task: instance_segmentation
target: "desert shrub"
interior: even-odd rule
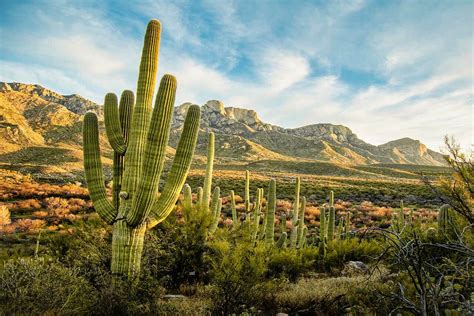
[[[207,243],[207,228],[211,218],[205,213],[195,209],[191,213],[186,215],[186,219],[182,218],[178,218],[175,214],[170,216],[163,224],[158,226],[147,234],[142,262],[142,266],[156,279],[160,279],[163,285],[169,288],[178,289],[181,284],[191,284],[197,282],[204,282],[207,276],[208,264],[204,259],[204,254],[209,251],[209,247]]]
[[[213,286],[214,292],[213,298],[214,312],[223,314],[249,312],[260,305],[264,302],[269,300],[267,296],[274,292],[276,287],[279,283],[277,279],[270,281],[265,278],[266,273],[268,269],[268,256],[267,258],[268,247],[261,243],[257,243],[241,241],[235,244],[222,240],[216,240],[211,244],[212,252],[206,257],[210,262],[211,267],[210,274],[210,281]]]
[[[342,240],[336,239],[329,243],[327,252],[322,264],[326,270],[333,269],[341,269],[347,261],[361,261],[366,263],[372,261],[377,258],[378,255],[382,253],[382,245],[378,240],[372,239],[367,239],[350,238]]]
[[[276,278],[280,277],[287,278],[292,281],[296,280],[300,276],[315,269],[315,262],[318,256],[318,252],[317,248],[311,248],[297,249],[292,248],[278,249],[274,249],[269,256],[268,269],[268,278]]]
[[[295,283],[287,283],[284,288],[276,293],[275,298],[275,302],[280,310],[289,313],[294,313],[312,315],[340,315],[349,313],[352,311],[361,311],[361,306],[365,305],[366,300],[373,297],[373,292],[382,288],[381,283],[380,274],[376,274],[369,276],[322,278],[304,278]],[[364,308],[363,314],[374,312],[377,308],[371,311]],[[385,291],[390,291],[390,288],[386,288]]]
[[[49,262],[41,258],[37,259],[22,259],[12,260],[5,262],[0,273],[0,298],[1,310],[8,314],[61,314],[65,313],[72,314],[85,314],[95,303],[95,289],[87,283],[85,279],[79,276],[75,270],[65,268],[55,261]]]

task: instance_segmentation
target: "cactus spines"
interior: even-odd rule
[[[234,190],[231,190],[230,193],[231,210],[232,214],[232,219],[233,223],[232,226],[233,228],[237,228],[238,224],[238,219],[236,207],[235,196]]]
[[[304,218],[305,220],[304,216],[306,207],[306,198],[304,197],[302,197],[301,204],[299,212],[298,227],[298,239],[297,237],[298,243],[298,248],[301,243],[302,243],[303,237],[305,234],[304,230],[306,226],[305,227]]]
[[[270,180],[269,188],[267,204],[266,218],[265,223],[266,223],[265,230],[265,243],[271,246],[274,242],[274,222],[276,206],[276,182],[275,178]]]
[[[298,229],[299,216],[300,198],[300,177],[296,177],[295,188],[295,195],[293,208],[292,213],[292,225],[293,227],[290,234],[290,246],[292,247],[296,247],[297,245]]]
[[[286,242],[287,237],[287,233],[285,232],[283,232],[280,236],[276,244],[277,249],[278,248],[280,248],[284,247],[284,246]]]
[[[201,209],[205,211],[209,211],[209,203],[211,195],[212,177],[213,173],[213,169],[215,149],[215,137],[213,132],[208,133],[208,143],[207,162],[204,181],[202,201],[201,205]]]
[[[122,94],[120,106],[117,110],[117,97],[112,94],[107,94],[105,102],[106,131],[111,145],[114,150],[114,179],[113,204],[108,200],[105,191],[98,137],[98,124],[96,115],[92,113],[85,113],[83,132],[84,152],[84,166],[90,194],[95,208],[101,217],[108,223],[113,225],[112,252],[112,273],[135,277],[139,271],[145,231],[165,219],[173,209],[188,173],[197,139],[200,117],[200,110],[198,106],[192,106],[188,109],[182,133],[173,163],[163,190],[158,198],[158,184],[163,165],[165,152],[168,141],[176,88],[176,79],[170,75],[165,75],[161,81],[155,102],[155,106],[152,111],[152,102],[156,79],[161,26],[157,20],[152,20],[148,25],[145,37],[137,86],[137,99],[134,107],[133,93],[126,91]]]

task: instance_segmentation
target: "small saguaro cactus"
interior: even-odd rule
[[[456,230],[457,226],[455,215],[453,211],[450,206],[446,204],[442,206],[441,207],[438,214],[438,233],[441,235],[448,235],[452,233]]]
[[[325,256],[327,247],[327,233],[326,212],[326,208],[321,206],[320,211],[320,219],[319,238],[319,242],[318,247],[319,253],[321,256]]]
[[[152,107],[153,95],[156,83],[161,26],[159,20],[151,20],[148,25],[145,37],[138,77],[136,102],[133,107],[133,93],[127,91],[123,92],[119,108],[117,102],[117,98],[113,93],[106,94],[104,107],[106,132],[114,154],[113,178],[114,182],[112,203],[107,198],[103,175],[99,142],[98,118],[92,111],[85,114],[83,128],[84,160],[85,173],[92,202],[100,217],[113,226],[111,270],[114,274],[133,277],[139,274],[145,232],[165,219],[174,208],[188,173],[196,144],[200,120],[200,110],[198,106],[189,107],[175,157],[166,182],[158,196],[158,186],[164,164],[165,154],[169,136],[177,83],[173,76],[165,75],[161,80],[154,107]]]
[[[274,225],[276,205],[276,182],[275,178],[270,180],[269,188],[267,204],[267,208],[265,220],[265,243],[269,245],[273,245],[274,241]]]
[[[298,222],[298,239],[297,237],[298,245],[297,243],[298,248],[301,248],[302,244],[307,232],[307,228],[305,234],[305,229],[306,227],[304,221],[304,217],[306,206],[306,198],[302,196],[301,206],[300,206]]]
[[[329,205],[329,214],[327,226],[327,237],[330,242],[334,237],[335,225],[335,221],[336,213],[334,205],[334,192],[330,190]]]
[[[239,225],[239,220],[237,214],[234,190],[231,190],[230,193],[231,210],[232,214],[232,219],[233,223],[232,225],[233,229],[237,228]]]
[[[220,197],[220,189],[219,187],[215,187],[212,197],[211,206],[211,223],[208,230],[211,235],[215,232],[218,226],[219,221],[222,207],[222,200]]]
[[[245,190],[244,194],[245,200],[245,211],[247,216],[251,215],[249,214],[251,209],[250,198],[250,174],[248,170],[246,170],[245,175]]]
[[[398,230],[401,231],[405,225],[405,221],[404,206],[403,200],[401,200],[400,203],[400,207],[398,217]]]
[[[260,220],[260,215],[262,208],[262,203],[264,192],[263,188],[258,188],[253,212],[253,218],[252,237],[255,241],[256,240],[258,236]]]
[[[298,231],[299,218],[300,198],[300,177],[296,177],[295,188],[295,195],[292,213],[292,227],[293,225],[290,235],[290,247],[296,247],[297,245]]]
[[[211,195],[212,180],[213,174],[213,169],[215,150],[215,137],[213,132],[208,133],[208,142],[207,161],[204,181],[203,192],[202,198],[200,206],[201,210],[205,211],[209,211],[209,206]]]

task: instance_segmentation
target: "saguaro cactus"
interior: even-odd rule
[[[232,189],[230,192],[231,209],[232,215],[232,219],[233,223],[232,225],[233,229],[237,228],[239,225],[239,220],[237,214],[234,189],[233,191]]]
[[[98,121],[95,113],[87,112],[84,118],[83,134],[85,171],[89,192],[95,208],[100,216],[108,223],[113,225],[112,252],[111,270],[115,274],[131,277],[139,274],[145,231],[163,221],[173,210],[188,173],[196,143],[200,118],[200,110],[198,106],[191,106],[188,110],[181,138],[177,147],[176,154],[166,182],[158,197],[158,186],[162,171],[169,134],[177,83],[173,76],[165,75],[162,79],[155,101],[155,105],[152,109],[153,95],[156,83],[161,26],[159,20],[151,20],[147,28],[139,71],[136,103],[132,110],[133,94],[127,90],[122,96],[120,109],[118,108],[116,95],[107,93],[104,106],[106,130],[110,144],[114,150],[114,186],[112,203],[106,196],[99,144]]]
[[[271,178],[269,186],[269,190],[267,204],[266,218],[265,223],[266,223],[265,230],[265,243],[271,245],[274,243],[274,224],[276,205],[276,180]]]
[[[290,235],[290,246],[292,247],[296,247],[297,245],[298,229],[299,220],[300,198],[300,177],[296,177],[295,190],[295,196],[293,208],[292,213],[292,227],[293,225]]]
[[[334,192],[330,190],[329,205],[329,214],[327,226],[327,237],[329,241],[333,239],[334,238],[335,222],[336,213],[334,205]]]
[[[246,170],[245,177],[245,191],[244,195],[245,199],[245,206],[246,216],[250,216],[250,211],[251,207],[250,202],[250,174],[248,170]]]
[[[204,211],[209,211],[209,204],[211,196],[212,179],[213,175],[213,169],[215,150],[215,137],[213,132],[208,133],[208,145],[207,162],[203,190],[203,194],[200,208]]]
[[[252,236],[254,240],[256,240],[258,236],[260,220],[260,214],[262,207],[262,203],[264,192],[263,188],[258,188],[253,213],[253,221]]]
[[[319,253],[322,257],[326,254],[327,244],[327,233],[326,212],[326,208],[321,206],[320,211],[320,218],[319,239],[319,243],[318,245]]]
[[[306,198],[302,196],[302,200],[299,212],[298,221],[298,236],[297,240],[298,242],[297,246],[300,248],[302,247],[303,239],[306,237],[307,229],[304,222],[304,217],[306,206]],[[306,231],[305,233],[305,229],[306,227]]]

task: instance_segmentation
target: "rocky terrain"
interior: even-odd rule
[[[217,157],[225,160],[254,161],[258,160],[309,161],[321,161],[352,165],[386,163],[429,165],[443,165],[443,155],[429,149],[419,141],[408,138],[399,139],[379,146],[369,144],[360,139],[347,127],[341,125],[323,124],[315,124],[293,129],[289,129],[262,122],[255,111],[232,107],[225,107],[223,102],[212,100],[202,106],[202,122],[197,153],[204,156],[207,141],[206,132],[213,131],[217,134],[216,141]],[[0,82],[0,163],[49,166],[53,168],[80,168],[82,164],[81,148],[82,144],[81,125],[82,114],[90,110],[95,112],[102,118],[102,106],[76,95],[62,95],[38,85]],[[185,103],[175,108],[170,143],[170,152],[177,143],[186,111],[192,103]],[[102,137],[103,155],[110,158],[110,150],[104,137]]]

